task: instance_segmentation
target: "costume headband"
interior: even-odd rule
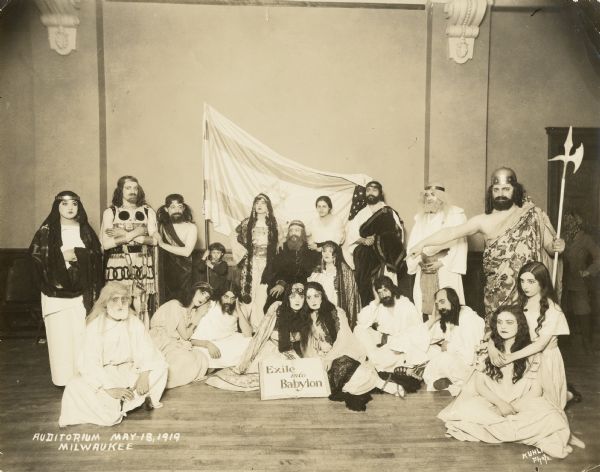
[[[433,189],[438,190],[444,192],[445,192],[445,187],[437,185],[428,185],[423,189],[426,190]]]
[[[59,194],[55,196],[55,201],[67,201],[74,200],[79,202],[80,201],[80,197],[76,194],[73,193],[72,195],[63,195]]]
[[[298,220],[293,220],[289,223],[288,228],[292,226],[298,226],[304,229],[305,229],[305,225],[302,221]]]
[[[503,184],[508,184],[513,185],[518,182],[516,176],[511,169],[499,169],[493,174],[492,179],[492,185]]]
[[[371,181],[366,184],[365,189],[370,187],[377,188],[381,193],[382,191],[382,184],[377,181]]]

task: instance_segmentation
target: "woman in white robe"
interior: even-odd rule
[[[67,385],[63,394],[59,427],[88,423],[104,426],[109,426],[119,423],[127,412],[143,405],[148,409],[161,407],[160,399],[167,383],[168,367],[162,355],[155,346],[143,323],[135,316],[130,308],[131,299],[128,287],[117,282],[109,282],[103,289],[88,319],[80,364],[80,374],[72,379]]]
[[[209,301],[212,294],[212,287],[203,281],[192,286],[190,292],[185,294],[185,298],[171,300],[161,305],[152,317],[150,334],[154,342],[166,359],[169,366],[169,374],[166,388],[172,388],[188,384],[193,381],[204,377],[208,369],[209,361],[207,356],[199,350],[193,348],[190,339],[201,318],[205,315],[211,305]]]
[[[33,259],[37,281],[41,289],[41,306],[46,332],[52,382],[58,386],[65,386],[71,378],[77,374],[77,362],[82,346],[85,330],[85,317],[97,296],[103,282],[101,249],[99,240],[87,220],[86,212],[78,195],[70,191],[63,191],[56,196],[50,213],[33,238],[29,251]]]
[[[319,196],[315,203],[317,214],[307,225],[307,235],[309,247],[315,250],[320,250],[321,246],[327,241],[332,241],[340,246],[344,243],[345,230],[342,221],[336,216],[331,213],[333,208],[331,199],[327,196]]]
[[[552,457],[564,459],[572,450],[568,443],[570,435],[569,425],[564,413],[546,398],[538,367],[540,362],[544,363],[543,356],[534,356],[528,359],[521,359],[501,368],[495,367],[487,357],[483,372],[477,371],[455,400],[437,416],[446,423],[447,434],[462,441],[481,441],[490,443],[517,442],[537,447]],[[507,354],[523,348],[531,343],[526,318],[519,307],[507,307],[493,314],[490,322],[491,338],[498,351]]]

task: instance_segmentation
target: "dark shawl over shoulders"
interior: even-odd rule
[[[85,308],[89,311],[98,295],[103,283],[102,253],[100,243],[93,229],[88,225],[80,226],[80,236],[86,248],[74,248],[78,260],[71,263],[69,268],[66,267],[63,255],[60,249],[62,243],[60,235],[52,235],[49,224],[44,224],[36,233],[29,248],[29,252],[34,262],[36,280],[42,292],[49,297],[64,298],[72,298],[83,295]]]

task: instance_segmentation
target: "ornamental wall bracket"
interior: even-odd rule
[[[67,55],[72,51],[76,49],[76,40],[77,28],[80,24],[78,11],[80,6],[80,0],[35,0],[38,7],[41,13],[41,20],[43,25],[47,27],[50,48],[54,50],[61,55]]]
[[[453,59],[457,64],[463,64],[473,57],[475,39],[479,34],[479,27],[486,13],[488,4],[491,6],[494,0],[449,0],[444,7],[444,12],[448,21],[446,29],[446,34],[448,37],[448,53],[449,59]]]

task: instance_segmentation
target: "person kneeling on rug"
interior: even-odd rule
[[[126,413],[142,405],[147,409],[162,407],[160,400],[167,382],[168,368],[162,355],[155,346],[142,321],[136,317],[130,306],[131,300],[128,287],[118,282],[108,282],[103,289],[88,318],[79,369],[80,373],[67,384],[63,395],[59,427],[88,423],[104,426],[110,426],[121,422]]]
[[[200,319],[190,341],[193,347],[203,352],[209,359],[208,369],[231,367],[237,365],[250,341],[252,336],[252,329],[249,322],[244,316],[240,316],[241,312],[237,306],[237,302],[239,298],[239,288],[231,284],[219,293],[206,314]]]

